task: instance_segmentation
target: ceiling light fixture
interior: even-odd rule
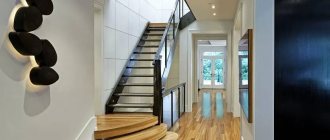
[[[213,16],[216,16],[216,13],[213,13]]]
[[[213,9],[215,9],[216,7],[213,3],[211,7]]]

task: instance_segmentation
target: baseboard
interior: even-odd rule
[[[94,138],[94,132],[96,125],[96,117],[94,116],[90,118],[86,123],[78,135],[75,140],[93,140]]]

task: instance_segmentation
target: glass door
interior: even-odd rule
[[[201,88],[224,88],[225,82],[224,84],[225,78],[225,60],[222,52],[204,52],[204,53],[201,60],[202,67],[201,65],[201,79],[202,77],[201,84]]]
[[[202,59],[202,86],[205,88],[212,88],[212,72],[213,74],[212,69],[212,58],[211,58],[206,57]]]
[[[213,76],[214,80],[213,79],[214,83],[215,88],[224,88],[224,58],[217,58],[215,59],[214,60],[214,78]]]

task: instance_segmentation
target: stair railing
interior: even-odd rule
[[[171,88],[167,89],[163,92],[163,103],[167,104],[166,105],[166,108],[163,108],[162,113],[163,111],[163,116],[161,119],[162,124],[163,122],[166,123],[169,129],[174,126],[174,124],[178,121],[185,111],[186,95],[186,83],[181,83]]]
[[[154,68],[154,72],[155,76],[154,81],[154,100],[153,115],[158,116],[159,123],[163,123],[163,98],[166,92],[165,91],[166,82],[169,74],[171,65],[172,65],[172,61],[174,54],[178,37],[179,26],[180,20],[184,13],[184,4],[185,0],[177,0],[175,4],[175,7],[169,19],[163,35],[158,49],[153,62]]]

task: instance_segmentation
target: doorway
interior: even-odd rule
[[[199,60],[198,64],[199,74],[198,72],[199,78],[199,88],[202,89],[223,89],[225,88],[226,80],[226,40],[211,40],[213,41],[208,40],[209,44],[204,44],[205,40],[200,40],[199,42],[198,40]]]
[[[204,88],[224,88],[224,79],[225,75],[224,70],[225,68],[224,63],[225,61],[223,55],[225,54],[222,52],[203,52],[202,55],[201,64],[202,64],[200,68],[201,68],[201,87]]]

